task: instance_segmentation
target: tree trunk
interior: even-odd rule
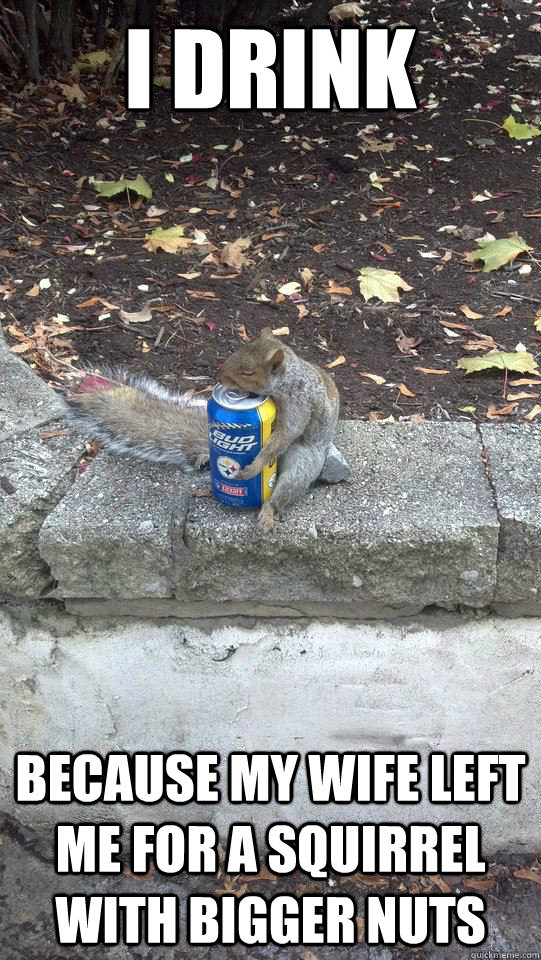
[[[97,16],[96,21],[95,40],[97,48],[103,48],[105,44],[105,33],[106,29],[109,4],[109,0],[99,0]]]
[[[29,76],[36,83],[40,81],[40,71],[39,48],[37,28],[37,0],[23,0],[23,9],[26,23],[27,41],[27,60]]]
[[[74,10],[75,0],[53,0],[52,5],[49,38],[49,44],[52,55],[56,58],[61,66],[66,67],[70,64],[73,54],[73,44]]]

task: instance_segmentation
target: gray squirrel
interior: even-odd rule
[[[277,407],[276,426],[269,439],[255,458],[239,475],[240,480],[254,477],[271,461],[278,457],[278,480],[270,498],[260,507],[258,526],[265,533],[272,531],[276,514],[281,514],[303,495],[322,472],[337,427],[339,410],[339,394],[332,378],[325,370],[298,357],[292,349],[272,335],[271,330],[264,330],[259,337],[247,343],[225,360],[217,378],[226,387],[271,396]],[[89,377],[81,389],[67,398],[70,417],[90,428],[93,437],[110,450],[131,455],[150,462],[172,464],[189,472],[208,460],[208,429],[206,406],[187,402],[183,395],[170,392],[152,380],[136,375],[126,375],[117,380]]]

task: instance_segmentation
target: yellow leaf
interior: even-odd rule
[[[159,227],[146,236],[145,248],[152,252],[156,252],[161,249],[168,253],[176,253],[180,250],[185,249],[191,245],[193,241],[183,236],[185,227],[181,225],[177,225],[166,229]]]
[[[338,357],[333,361],[325,365],[326,368],[332,368],[340,365],[344,363],[346,358],[342,355],[341,355]]]
[[[413,288],[403,280],[399,275],[392,271],[370,267],[361,268],[360,274],[358,278],[360,282],[360,291],[366,301],[375,298],[379,299],[383,303],[400,301],[399,289],[409,291]]]
[[[403,396],[410,397],[414,397],[417,395],[410,390],[404,383],[397,384],[397,388]]]
[[[460,311],[470,320],[482,319],[484,315],[479,313],[477,313],[471,310],[468,305],[465,304],[459,307]]]

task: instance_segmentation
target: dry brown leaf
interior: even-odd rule
[[[466,331],[471,329],[472,326],[459,323],[444,321],[446,320],[439,320],[440,324],[446,327],[453,329],[461,330]]]
[[[324,243],[319,243],[313,247],[314,252],[319,253],[317,254],[322,253],[326,246],[326,244]]]
[[[289,327],[287,326],[282,326],[284,327],[277,328],[271,331],[274,336],[285,336],[289,335]]]
[[[499,408],[498,409],[494,403],[488,405],[487,412],[487,419],[497,419],[501,416],[509,415],[517,406],[517,402],[512,402],[503,407]]]
[[[525,378],[520,378],[516,380],[509,381],[509,386],[515,387],[522,386],[526,386],[541,385],[541,380],[537,379]]]
[[[77,309],[83,309],[88,308],[93,306],[97,303],[101,304],[105,308],[111,310],[119,309],[119,306],[115,304],[109,302],[103,298],[98,296],[95,296],[80,304],[75,305]]]
[[[479,879],[471,877],[465,877],[463,884],[464,888],[478,890],[491,890],[495,883],[495,879],[486,878],[482,879]]]
[[[243,145],[243,141],[239,139],[237,139],[231,149],[233,153],[237,152],[242,149]]]
[[[524,420],[531,421],[537,417],[541,412],[541,405],[537,404],[536,403],[529,413],[524,416]]]
[[[525,399],[535,399],[539,397],[539,393],[520,392],[515,394],[508,393],[507,398],[510,401],[517,401]]]
[[[324,291],[327,294],[335,294],[352,295],[352,291],[351,288],[337,285],[334,281],[329,281],[328,286]]]
[[[468,319],[473,320],[482,319],[484,315],[479,313],[477,313],[471,310],[468,305],[465,304],[459,307],[460,310]]]
[[[28,350],[35,349],[35,344],[29,341],[25,341],[24,343],[19,343],[11,347],[10,348],[10,352],[17,354],[21,354],[27,352]]]
[[[437,875],[430,875],[429,878],[439,889],[443,894],[451,894],[451,887],[445,882],[441,876]]]
[[[344,363],[346,358],[342,355],[341,355],[338,357],[333,361],[325,365],[326,368],[332,368],[340,365]]]
[[[301,283],[304,289],[308,292],[312,289],[313,283],[314,274],[309,268],[305,267],[300,270]]]
[[[513,307],[509,306],[504,306],[501,310],[494,314],[495,317],[505,316],[512,312]]]
[[[520,870],[514,871],[513,876],[519,879],[529,880],[537,884],[541,884],[541,872],[531,869],[518,869]]]
[[[31,297],[36,297],[39,295],[40,289],[39,283],[36,283],[31,289],[26,292],[26,296]]]
[[[395,341],[400,352],[407,356],[416,356],[419,354],[413,349],[422,342],[422,337],[407,337],[403,330],[400,327]]]
[[[224,246],[221,252],[221,263],[231,267],[241,273],[248,260],[244,252],[251,246],[251,239],[247,237],[241,237],[236,240],[229,243]]]
[[[415,369],[424,374],[429,375],[445,375],[450,373],[450,370],[435,369],[420,367],[415,367]]]
[[[381,376],[367,372],[360,372],[360,375],[373,381],[378,385],[382,385],[386,383],[385,378]]]
[[[239,336],[244,342],[249,342],[251,338],[249,337],[247,333],[244,325],[239,325],[236,329]]]
[[[301,303],[300,304],[296,304],[296,307],[299,313],[299,318],[302,318],[308,315],[308,311],[305,305]]]
[[[404,383],[400,383],[396,385],[398,389],[403,396],[410,397],[414,397],[417,395],[410,390]]]

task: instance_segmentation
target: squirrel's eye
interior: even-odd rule
[[[241,371],[241,375],[246,376],[253,376],[255,371],[251,370],[251,371],[242,370],[244,371]]]

